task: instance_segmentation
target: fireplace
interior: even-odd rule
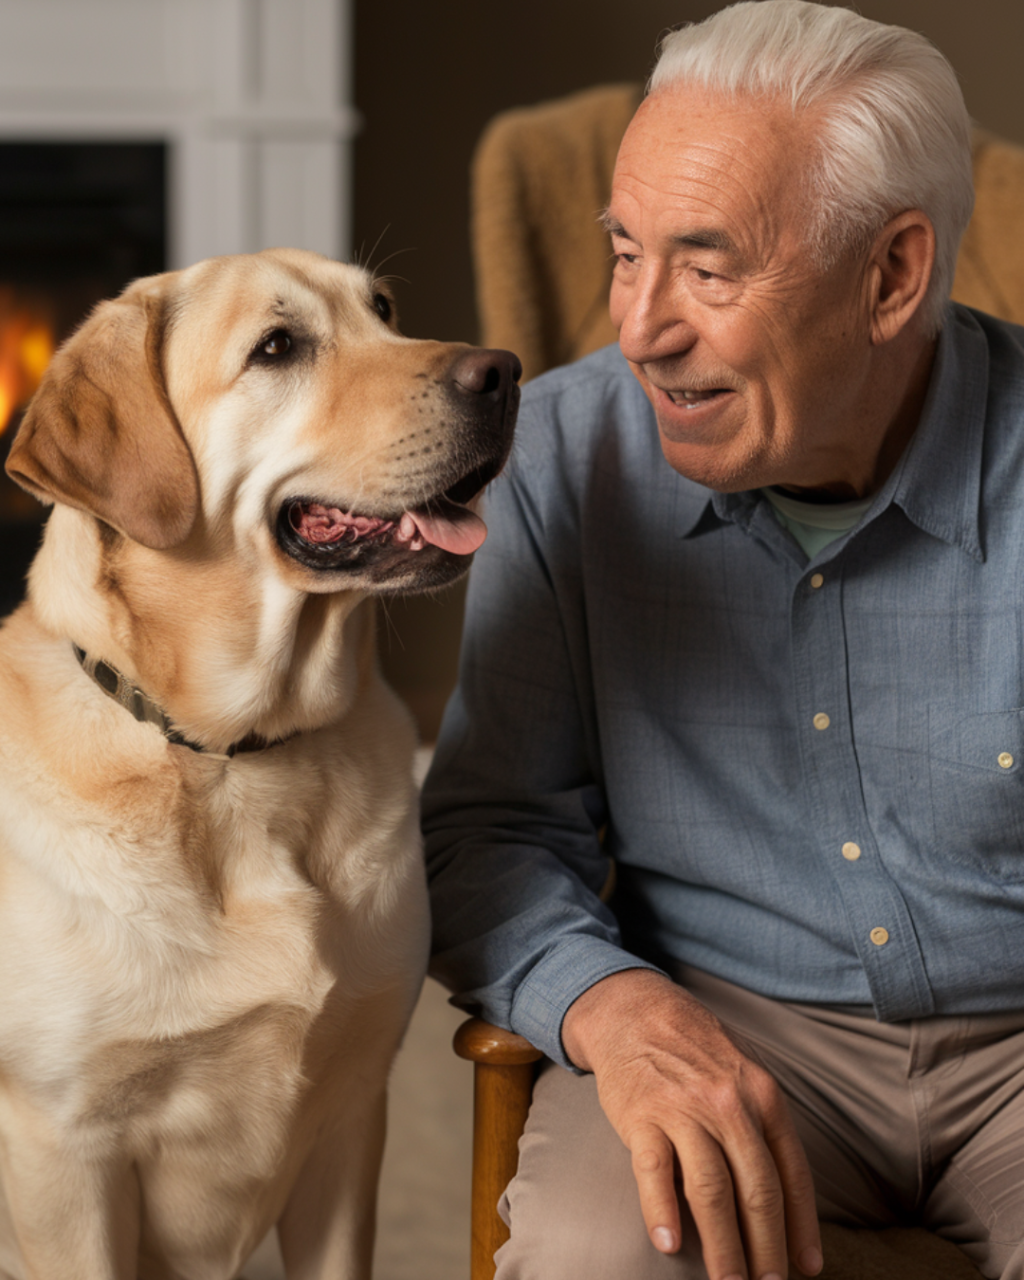
[[[349,240],[349,146],[358,118],[349,104],[349,0],[51,0],[0,0],[0,424],[0,454],[5,458],[23,406],[53,348],[100,299],[114,295],[132,278],[218,255],[289,244],[342,258]],[[0,484],[0,617],[9,612],[22,594],[24,573],[40,535],[42,508],[4,478]]]
[[[40,379],[56,344],[70,333],[97,300],[117,294],[132,278],[164,269],[166,262],[166,145],[162,143],[32,142],[0,142],[0,454],[5,459],[25,403]],[[4,476],[0,482],[0,519],[4,552],[0,568],[0,617],[12,610],[22,594],[24,574],[38,542],[44,509]]]

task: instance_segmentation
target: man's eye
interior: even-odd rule
[[[615,255],[618,262],[624,265],[631,266],[636,264],[639,255],[621,252]]]
[[[695,268],[695,273],[698,279],[703,282],[714,280],[718,277],[713,273],[705,269]]]

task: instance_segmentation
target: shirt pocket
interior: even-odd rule
[[[935,852],[940,861],[946,858],[1003,882],[1024,882],[1024,708],[966,715],[940,707],[929,708],[929,772]]]

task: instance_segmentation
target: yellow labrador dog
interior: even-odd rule
[[[399,336],[386,289],[362,270],[296,251],[269,251],[141,280],[98,309],[57,354],[10,451],[9,474],[53,508],[25,601],[0,632],[0,1276],[28,1280],[231,1280],[269,1227],[277,1225],[288,1278],[368,1277],[387,1074],[422,980],[429,921],[411,778],[412,724],[376,672],[372,595],[443,585],[465,570],[486,529],[467,504],[501,468],[511,445],[519,363],[509,354]]]

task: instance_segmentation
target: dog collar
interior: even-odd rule
[[[233,757],[236,753],[262,750],[288,740],[283,738],[272,741],[252,732],[237,742],[230,745],[225,752],[213,752],[202,745],[188,739],[176,729],[164,710],[122,673],[105,661],[92,657],[73,642],[74,652],[81,666],[102,691],[130,713],[139,722],[153,724],[172,744],[186,747],[197,753]]]

